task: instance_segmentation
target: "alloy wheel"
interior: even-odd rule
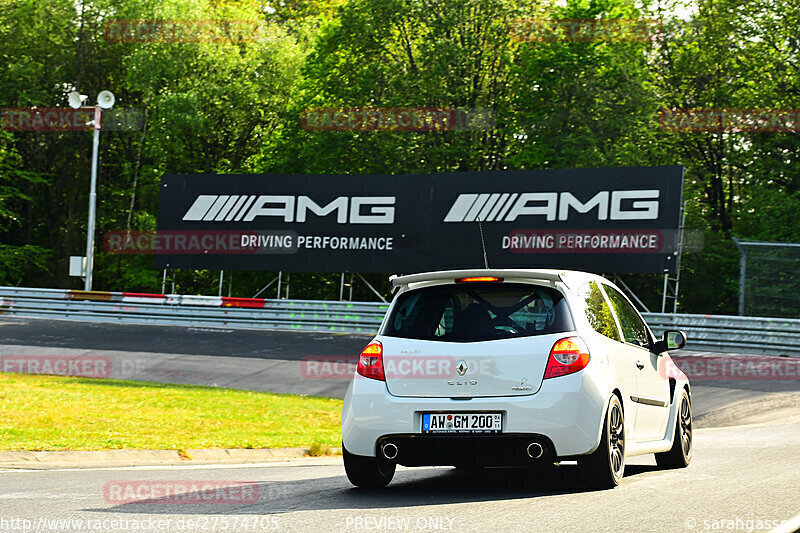
[[[622,412],[619,404],[615,403],[611,407],[611,411],[609,417],[609,430],[608,432],[610,461],[613,473],[617,477],[621,477],[624,466],[624,421]]]
[[[684,396],[682,399],[680,411],[680,434],[683,453],[685,458],[690,459],[692,452],[692,424],[691,407],[687,398]]]

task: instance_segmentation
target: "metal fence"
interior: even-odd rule
[[[0,287],[0,316],[64,319],[139,324],[179,325],[183,326],[322,331],[374,334],[389,306],[383,303],[305,300],[282,300],[151,294]],[[800,356],[800,319],[646,313],[644,317],[657,336],[667,329],[679,329],[685,331],[689,340],[687,348],[706,351]]]
[[[277,300],[186,295],[172,295],[0,287],[0,315],[20,317],[64,319],[132,324],[149,324],[206,327],[227,327],[261,329],[313,330],[370,334],[375,332],[388,308],[384,303],[301,300]]]
[[[710,315],[643,313],[644,318],[655,334],[660,336],[665,329],[679,329],[685,332],[688,339],[687,348],[719,352],[750,353],[754,354],[800,356],[800,319],[774,318]]]

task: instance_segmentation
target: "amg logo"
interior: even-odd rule
[[[548,221],[567,220],[571,210],[584,214],[596,209],[597,220],[658,220],[660,191],[654,189],[644,190],[601,191],[584,203],[569,192],[521,193],[498,193],[464,194],[459,195],[444,218],[444,222],[475,222],[479,217],[482,222],[514,222],[519,216],[530,215],[545,216]],[[622,207],[625,200],[631,200],[629,207]]]
[[[307,196],[271,195],[199,195],[181,220],[190,221],[222,222],[237,221],[251,222],[259,216],[281,217],[284,222],[305,222],[308,212],[323,217],[335,212],[337,224],[393,224],[396,198],[392,196],[356,196],[352,197],[342,196],[336,198],[324,206],[320,206]]]

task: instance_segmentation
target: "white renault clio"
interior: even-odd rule
[[[617,287],[600,276],[576,271],[483,269],[420,273],[390,279],[397,292],[375,339],[364,350],[344,400],[342,422],[344,464],[349,481],[360,487],[383,487],[391,481],[397,466],[449,465],[460,467],[550,465],[558,461],[577,460],[593,487],[615,487],[623,476],[626,457],[652,453],[661,467],[686,467],[692,456],[692,425],[690,387],[687,377],[672,363],[666,350],[683,348],[687,339],[681,331],[668,331],[657,341],[636,309]]]

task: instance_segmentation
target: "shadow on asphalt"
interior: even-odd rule
[[[579,470],[576,465],[566,465],[548,469],[528,469],[490,468],[481,470],[431,469],[416,469],[399,471],[390,486],[379,490],[355,489],[343,475],[315,479],[284,482],[258,483],[258,501],[250,504],[212,504],[160,503],[144,500],[101,509],[86,509],[86,511],[131,513],[200,515],[218,513],[228,515],[261,515],[303,511],[347,509],[386,509],[488,501],[524,499],[569,493],[594,492],[581,481]],[[625,479],[660,469],[654,465],[626,465]],[[201,498],[199,492],[187,495]]]

